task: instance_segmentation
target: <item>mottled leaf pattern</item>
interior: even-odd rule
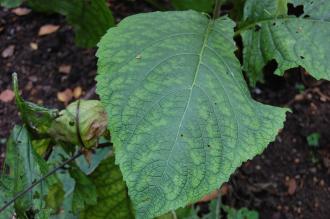
[[[251,0],[247,0],[244,12],[244,24],[236,31],[242,35],[244,47],[244,70],[247,71],[252,85],[263,78],[262,73],[263,67],[271,60],[275,59],[279,65],[276,74],[281,75],[288,69],[295,67],[302,66],[317,79],[330,79],[330,71],[328,67],[328,63],[330,59],[330,1],[324,0],[290,0],[295,6],[304,4],[305,13],[300,16],[287,15],[287,0],[267,0],[263,1]]]
[[[97,204],[88,206],[82,214],[80,218],[85,219],[132,219],[134,218],[130,200],[127,193],[127,189],[122,177],[119,167],[115,165],[114,161],[114,157],[112,156],[101,162],[100,164],[95,170],[88,178],[96,185],[97,191]]]
[[[286,110],[261,104],[251,98],[241,73],[241,67],[234,54],[236,47],[232,39],[234,23],[226,17],[211,21],[206,16],[192,10],[182,12],[158,12],[134,15],[123,20],[118,27],[110,29],[100,42],[98,52],[99,62],[97,91],[109,115],[109,124],[116,155],[116,161],[120,166],[136,211],[137,218],[150,218],[161,215],[171,210],[184,206],[197,200],[220,186],[234,171],[243,162],[262,152],[269,142],[274,139],[278,131],[283,125]]]

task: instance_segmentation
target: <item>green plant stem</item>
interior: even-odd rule
[[[0,213],[2,212],[12,204],[18,199],[24,195],[47,178],[55,173],[63,167],[73,161],[79,157],[83,154],[82,151],[79,151],[78,153],[67,160],[65,161],[57,167],[52,170],[38,180],[33,183],[28,187],[14,196],[13,198],[0,208]]]
[[[221,212],[222,202],[222,196],[220,190],[218,190],[217,204],[216,209],[216,216],[220,219],[222,218]]]
[[[221,12],[221,8],[222,0],[216,0],[215,2],[215,6],[213,12],[213,19],[216,19],[220,16]]]
[[[177,216],[175,211],[173,210],[172,209],[171,213],[173,217],[173,219],[177,219]]]

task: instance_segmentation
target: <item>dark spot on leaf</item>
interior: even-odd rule
[[[275,22],[271,25],[276,26],[276,22]]]
[[[306,58],[304,56],[300,56],[301,60],[302,59]]]
[[[260,31],[261,27],[260,25],[255,25],[255,32],[256,32]]]
[[[22,143],[19,139],[19,141],[17,141],[17,144],[21,144]]]
[[[309,18],[311,16],[307,15],[304,15],[303,18]]]
[[[217,105],[216,101],[214,104]]]
[[[70,121],[69,124],[70,126],[74,126],[75,125],[74,121]]]
[[[289,3],[288,6],[288,15],[293,15],[297,17],[300,17],[303,13],[304,15],[304,6],[302,5],[297,5],[296,7],[291,3]]]
[[[209,143],[207,146],[208,147],[210,147]]]
[[[183,134],[179,135],[182,137],[183,137]]]

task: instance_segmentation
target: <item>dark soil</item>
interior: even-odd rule
[[[293,112],[288,114],[284,128],[277,138],[275,142],[270,144],[263,154],[246,163],[240,168],[236,172],[225,186],[223,198],[224,203],[237,208],[246,207],[259,211],[261,219],[301,218],[330,219],[330,82],[316,81],[309,77],[300,69],[292,70],[283,77],[273,76],[268,68],[265,84],[260,84],[251,91],[256,100],[269,104],[279,106],[288,106]],[[50,107],[64,108],[64,104],[58,100],[57,93],[69,88],[73,89],[79,86],[83,89],[82,96],[92,91],[95,84],[94,77],[96,73],[96,66],[95,49],[87,49],[77,48],[74,43],[74,34],[71,27],[66,24],[63,17],[56,15],[48,15],[32,12],[25,16],[18,16],[0,7],[0,53],[11,44],[15,46],[14,54],[8,58],[0,58],[0,92],[6,89],[11,89],[11,72],[17,72],[23,97],[31,101]],[[6,103],[0,101],[0,151],[4,152],[4,143],[9,134],[11,129],[19,120],[17,111],[13,101]],[[142,1],[128,1],[110,0],[110,5],[117,20],[134,13],[156,10]],[[39,38],[38,31],[43,24],[53,24],[60,25],[60,29],[56,32]],[[312,147],[308,145],[307,138],[311,133],[320,133],[321,137],[318,147]],[[71,72],[67,74],[59,73],[59,67],[64,64],[71,66]],[[31,47],[30,43],[36,43],[39,47],[34,51]]]

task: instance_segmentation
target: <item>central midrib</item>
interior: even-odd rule
[[[183,114],[179,124],[177,133],[173,144],[171,150],[168,155],[166,163],[166,167],[165,167],[163,172],[162,175],[165,173],[168,166],[169,160],[175,146],[175,145],[177,142],[182,125],[188,108],[191,100],[193,89],[194,85],[195,87],[196,80],[198,76],[201,64],[202,64],[202,60],[204,53],[205,49],[207,45],[209,34],[211,31],[211,26],[213,25],[214,21],[210,19],[208,23],[207,27],[205,30],[203,42],[199,55],[199,60],[194,73],[194,78],[191,86],[189,95]]]

